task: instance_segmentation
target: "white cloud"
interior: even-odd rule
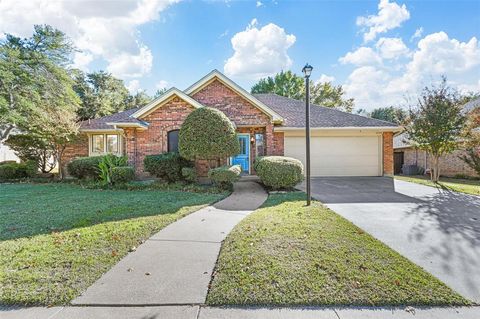
[[[405,56],[407,61],[399,60],[384,61],[384,64],[375,66],[363,66],[352,71],[344,85],[345,90],[350,97],[354,97],[356,101],[356,106],[370,110],[375,107],[401,104],[408,97],[415,96],[423,87],[440,80],[441,75],[446,75],[451,85],[464,92],[480,90],[479,76],[480,72],[480,45],[476,37],[472,37],[467,43],[451,38],[444,32],[438,32],[426,36],[418,42],[416,50]]]
[[[140,84],[139,80],[132,80],[128,82],[126,86],[129,91],[131,94],[135,94],[141,91]]]
[[[378,14],[365,17],[362,16],[357,18],[357,25],[365,28],[364,41],[366,42],[374,40],[379,33],[384,33],[392,29],[399,27],[402,23],[410,18],[410,14],[405,5],[406,4],[401,5],[401,6],[394,2],[389,2],[389,0],[380,0],[378,7]]]
[[[226,30],[217,37],[220,39],[228,35],[229,34],[229,30],[228,29]]]
[[[256,7],[260,7],[264,5],[263,4],[261,1],[256,1]]]
[[[83,71],[88,71],[88,65],[93,61],[94,57],[92,54],[83,52],[75,52],[73,60],[73,67],[79,69]]]
[[[419,27],[421,28],[417,28],[415,32],[410,39],[410,41],[412,41],[417,38],[421,38],[422,34],[423,36],[423,31],[424,31],[423,27]]]
[[[368,47],[361,47],[356,50],[352,52],[348,52],[344,57],[339,58],[339,62],[343,64],[353,64],[359,66],[369,65],[373,65],[378,64],[382,62],[380,57],[372,48]]]
[[[111,59],[107,58],[109,64],[107,67],[107,71],[112,73],[115,76],[122,78],[131,78],[140,77],[145,74],[149,72],[152,66],[153,58],[151,51],[146,47],[141,47],[140,52],[136,55],[131,54],[127,53],[123,53],[116,55]]]
[[[259,28],[257,27],[258,21],[254,18],[246,29],[234,35],[231,40],[234,53],[226,62],[224,66],[225,73],[229,76],[247,77],[255,79],[261,77],[271,75],[283,69],[288,69],[292,63],[287,51],[296,42],[296,37],[292,34],[287,34],[284,29],[275,24],[271,23]]]
[[[164,80],[160,80],[156,85],[156,89],[163,90],[161,89],[165,89],[167,88],[169,84],[168,82]]]
[[[335,79],[335,77],[326,75],[327,74],[321,74],[321,75],[317,81],[315,81],[316,84],[321,83],[329,82],[333,82]]]
[[[382,58],[387,59],[392,59],[409,54],[409,50],[402,40],[401,38],[386,38],[382,37],[377,41],[376,46]]]
[[[0,33],[10,33],[24,37],[30,36],[33,30],[33,24],[49,24],[63,31],[72,38],[75,44],[83,53],[74,55],[74,65],[86,69],[89,63],[99,58],[109,62],[108,69],[114,70],[117,75],[121,74],[126,77],[144,75],[150,71],[151,59],[146,52],[150,52],[141,41],[139,37],[138,26],[158,19],[161,12],[173,3],[180,0],[136,0],[114,1],[99,1],[89,0],[67,1],[33,0],[26,1],[8,0],[1,0],[0,5]],[[138,57],[148,58],[145,63],[139,63]],[[132,64],[122,63],[126,61],[134,62]]]

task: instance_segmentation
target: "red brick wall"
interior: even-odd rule
[[[439,163],[440,169],[440,175],[445,176],[453,177],[456,175],[464,175],[473,177],[477,176],[476,172],[463,161],[458,157],[466,152],[462,150],[457,150],[449,154],[440,157]],[[413,148],[408,148],[401,150],[396,151],[404,151],[404,164],[411,165],[416,165],[420,167],[428,169],[431,167],[430,160],[430,156],[426,155],[425,151],[420,150],[416,150]]]
[[[63,168],[65,168],[68,163],[75,158],[80,157],[85,157],[89,155],[88,144],[88,136],[85,134],[80,134],[77,141],[67,146],[63,154]],[[64,172],[68,173],[65,169]]]
[[[274,145],[273,150],[274,148],[272,155],[283,156],[284,156],[284,133],[282,132],[275,132],[273,135],[273,143]]]
[[[135,166],[137,174],[141,176],[146,174],[143,171],[143,161],[145,156],[163,153],[168,151],[168,146],[167,133],[172,130],[180,129],[181,125],[185,119],[195,108],[178,97],[174,98],[148,115],[141,118],[150,124],[146,130],[135,130],[131,129],[125,130],[127,141],[127,154],[130,164]]]
[[[394,171],[394,166],[393,145],[393,132],[384,132],[383,135],[383,174],[386,175],[393,175]]]

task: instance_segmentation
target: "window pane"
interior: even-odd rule
[[[104,135],[92,135],[92,152],[95,153],[103,153],[104,151]]]
[[[255,140],[256,152],[256,156],[263,156],[264,154],[264,135],[259,133],[258,133],[256,134],[255,135]]]
[[[179,130],[172,130],[167,133],[168,141],[168,152],[178,152],[178,136]]]
[[[240,148],[240,152],[239,154],[243,155],[247,155],[247,151],[246,140],[244,138],[240,138],[239,140]]]
[[[110,153],[118,153],[118,135],[107,135],[107,152]]]

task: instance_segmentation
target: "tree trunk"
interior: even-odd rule
[[[57,146],[57,155],[58,171],[59,175],[58,176],[60,180],[63,180],[64,176],[63,159],[63,153],[65,149],[65,146]]]
[[[431,175],[431,181],[436,183],[437,182],[438,182],[440,174],[439,167],[439,156],[435,155],[433,155],[432,158],[432,167],[430,175]]]

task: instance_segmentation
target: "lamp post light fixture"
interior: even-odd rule
[[[303,68],[302,71],[304,74],[305,79],[306,95],[306,121],[305,125],[306,143],[306,182],[307,202],[306,206],[310,206],[311,202],[311,192],[310,169],[310,112],[310,95],[309,80],[313,67],[307,63]]]

